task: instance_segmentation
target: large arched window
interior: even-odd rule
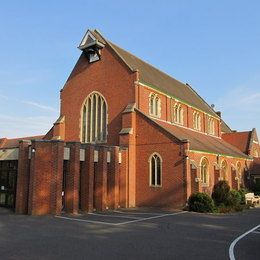
[[[162,185],[162,160],[159,154],[155,153],[150,156],[149,163],[150,181],[150,186],[154,186],[157,187]]]
[[[157,117],[161,117],[161,101],[159,97],[155,93],[151,93],[149,97],[149,111],[150,115]]]
[[[107,134],[107,104],[103,96],[96,92],[92,92],[87,98],[84,104],[83,103],[81,123],[82,121],[81,128],[81,140],[83,143],[87,143],[106,142]]]
[[[224,180],[227,180],[227,163],[224,159],[221,164],[221,175]]]
[[[200,132],[201,128],[201,117],[199,112],[195,111],[193,114],[193,127],[195,130],[199,130]]]
[[[175,123],[183,125],[184,120],[183,117],[183,109],[181,105],[182,104],[178,104],[178,103],[174,105],[174,121]]]
[[[202,158],[200,166],[201,178],[202,184],[204,185],[208,185],[209,181],[209,165],[208,161],[205,157],[203,158]]]

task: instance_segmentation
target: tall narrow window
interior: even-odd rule
[[[227,180],[227,176],[228,178],[227,173],[227,163],[224,159],[221,164],[221,175],[224,180]]]
[[[201,161],[201,169],[200,167],[201,172],[201,176],[202,184],[204,185],[208,185],[209,181],[209,175],[208,171],[209,165],[208,160],[204,157]]]
[[[174,121],[175,123],[183,125],[184,121],[184,117],[183,113],[184,115],[183,109],[181,105],[182,104],[175,104],[174,109]]]
[[[237,162],[236,173],[237,176],[236,176],[239,183],[240,185],[242,181],[241,168],[241,163],[239,162]]]
[[[107,105],[105,100],[103,96],[96,92],[92,92],[88,97],[83,106],[82,111],[82,117],[81,122],[82,120],[81,129],[81,140],[83,143],[87,143],[106,142],[107,134]]]
[[[199,130],[200,132],[201,128],[201,117],[199,112],[195,111],[193,114],[193,127],[195,130]]]
[[[151,93],[149,97],[149,111],[150,115],[157,117],[161,117],[161,102],[160,98],[156,95],[157,94]]]
[[[209,119],[208,117],[208,133],[212,135],[215,135],[215,125],[214,120],[211,116]]]
[[[150,180],[150,186],[154,186],[157,187],[162,185],[162,160],[158,153],[157,155],[156,153],[150,157],[149,162]]]
[[[254,149],[254,153],[253,157],[259,157],[258,150],[256,149]]]

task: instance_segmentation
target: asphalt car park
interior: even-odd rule
[[[240,213],[220,215],[212,214],[202,214],[180,211],[168,211],[149,209],[120,209],[115,211],[97,212],[85,215],[72,215],[64,214],[60,216],[44,216],[40,217],[19,215],[15,215],[4,209],[0,209],[0,259],[7,259],[123,259],[245,259],[260,259],[260,209],[251,209]]]

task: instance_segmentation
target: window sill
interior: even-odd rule
[[[149,115],[155,118],[159,118],[160,120],[161,116],[159,115],[155,115],[150,113]]]

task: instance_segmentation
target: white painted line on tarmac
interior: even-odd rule
[[[132,219],[141,219],[137,217],[123,216],[119,216],[106,214],[92,213],[88,213],[89,215],[100,216],[109,217],[113,218],[117,218]]]
[[[260,232],[256,231],[252,232],[252,233],[256,234],[260,234]]]
[[[260,226],[260,225],[258,225],[248,231],[244,233],[235,239],[231,244],[229,248],[229,256],[230,260],[235,260],[234,252],[234,248],[237,242],[243,238],[244,237],[251,233],[255,230],[259,228]]]
[[[109,225],[113,225],[116,223],[104,222],[100,221],[96,221],[81,219],[66,217],[60,216],[56,216],[54,217],[59,218],[73,221],[84,222],[95,224],[102,224]]]
[[[140,218],[128,221],[117,223],[106,222],[100,221],[90,220],[74,218],[67,217],[61,216],[54,216],[57,218],[69,220],[74,221],[90,223],[95,224],[102,224],[106,225],[115,226],[124,225],[134,223],[141,222],[153,219],[161,218],[171,216],[187,213],[187,211],[180,211],[182,212],[177,212],[173,213],[163,214],[155,216],[144,218]],[[100,214],[95,214],[98,215]]]
[[[146,221],[148,220],[160,218],[170,216],[182,214],[187,213],[186,211],[180,211],[182,212],[171,213],[154,216],[145,218],[142,218],[135,220],[119,223],[115,223],[114,225],[116,226],[129,224],[139,222]]]
[[[130,215],[133,214],[133,215],[137,214],[138,216],[138,214],[143,215],[157,215],[157,216],[162,214],[157,213],[145,212],[147,213],[143,212],[129,212],[125,211],[127,212],[115,210],[113,212],[119,213],[122,214],[126,214]]]

